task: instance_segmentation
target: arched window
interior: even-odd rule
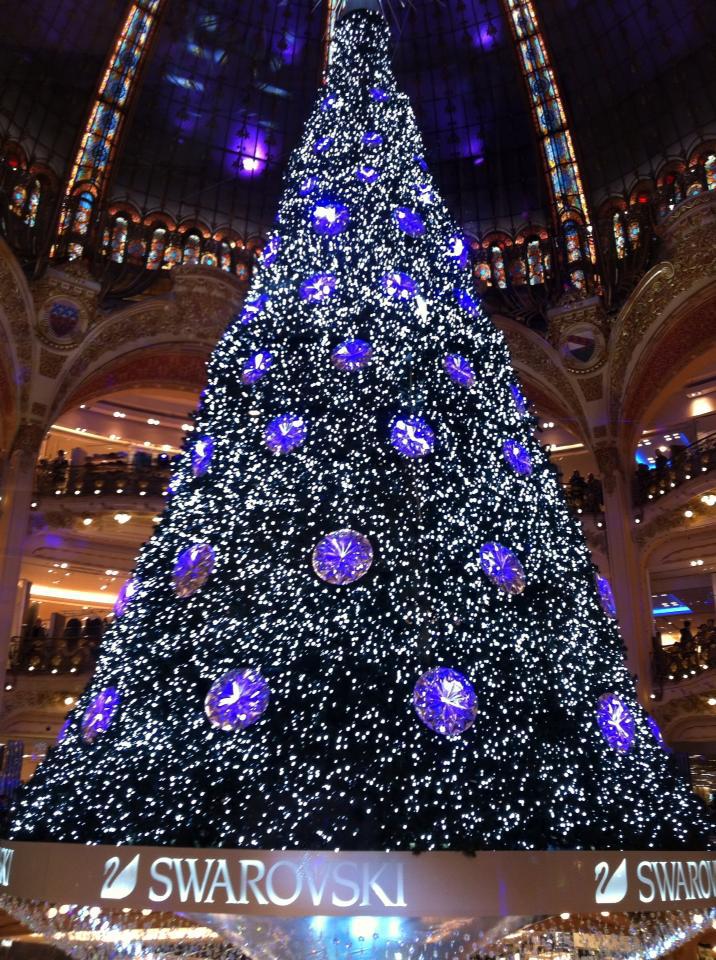
[[[703,187],[701,183],[697,180],[692,182],[689,186],[687,190],[687,197],[697,196],[703,192]]]
[[[582,253],[578,225],[572,220],[567,220],[564,224],[564,233],[566,248],[567,262],[572,263],[582,259]]]
[[[164,269],[169,270],[181,262],[182,252],[180,247],[176,244],[173,243],[166,247],[165,256],[165,262]]]
[[[616,253],[618,259],[624,259],[626,252],[626,237],[621,213],[617,211],[613,214],[612,225],[613,235]]]
[[[704,167],[706,179],[706,182],[708,190],[716,190],[716,154],[711,154],[704,160]]]
[[[577,269],[572,271],[570,275],[572,283],[576,288],[582,291],[586,289],[586,285],[585,274],[581,269]]]
[[[27,190],[23,185],[18,184],[13,188],[10,210],[18,216],[22,216],[23,211],[27,195]]]
[[[228,243],[225,241],[221,243],[220,252],[220,266],[223,271],[230,272],[232,271],[231,249]]]
[[[503,289],[507,287],[504,259],[502,249],[497,245],[491,246],[491,255],[490,260],[493,280],[498,287]]]
[[[73,231],[79,234],[83,235],[87,232],[94,202],[94,196],[88,192],[84,192],[80,194],[77,204],[73,227]]]
[[[194,266],[199,263],[201,241],[199,235],[191,233],[186,236],[184,243],[183,258],[184,265]]]
[[[37,219],[37,213],[41,197],[42,187],[41,183],[39,179],[35,179],[32,183],[27,203],[27,207],[24,219],[26,224],[30,227],[34,227]]]
[[[491,282],[491,274],[490,265],[484,261],[476,261],[474,268],[474,273],[477,281],[486,285],[487,287]]]
[[[520,257],[516,257],[509,262],[509,273],[510,283],[514,286],[524,285],[526,278],[526,269],[524,263]]]
[[[632,251],[635,251],[638,247],[640,243],[641,232],[640,221],[635,217],[631,217],[628,222],[628,230],[629,240]]]
[[[527,247],[527,257],[529,284],[533,286],[544,283],[544,266],[540,244],[539,240],[533,239],[528,242]]]
[[[160,268],[163,261],[166,242],[166,229],[162,228],[156,228],[152,234],[149,253],[147,259],[147,269],[152,270],[156,270]]]
[[[116,218],[112,229],[110,245],[110,260],[120,263],[124,261],[127,243],[128,227],[128,222],[126,218],[120,216]]]
[[[215,253],[211,251],[206,251],[201,257],[201,264],[206,266],[213,267],[218,267],[218,261]]]
[[[247,283],[249,281],[250,273],[248,264],[241,260],[237,260],[235,270],[236,275],[238,280],[243,283]]]

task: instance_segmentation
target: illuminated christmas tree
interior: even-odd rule
[[[58,746],[28,789],[12,826],[13,837],[78,841],[277,847],[394,849],[700,846],[704,828],[698,803],[679,779],[658,732],[637,701],[623,655],[609,583],[597,576],[578,524],[568,511],[556,472],[538,442],[500,332],[486,319],[472,285],[467,245],[438,196],[408,99],[396,87],[387,52],[389,31],[379,12],[357,9],[344,16],[337,29],[331,71],[288,169],[277,221],[244,306],[214,352],[194,431],[173,480],[170,504],[118,601],[116,622],[106,636],[94,678],[69,719]]]

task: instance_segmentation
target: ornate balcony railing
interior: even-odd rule
[[[36,471],[35,490],[37,496],[65,496],[80,497],[117,495],[159,497],[166,495],[171,473],[171,461],[168,456],[153,460],[135,460],[131,463],[117,457],[108,456],[104,458],[90,460],[83,464],[74,464],[66,462],[40,462]]]
[[[643,468],[636,471],[634,478],[634,505],[643,506],[694,478],[716,470],[716,432],[688,446],[672,452],[671,459],[661,458],[653,471]]]
[[[95,666],[101,634],[94,636],[53,638],[40,636],[11,637],[7,668],[9,683],[12,675],[24,674],[49,675],[82,675],[92,672]]]

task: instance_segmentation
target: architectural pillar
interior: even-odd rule
[[[647,702],[652,686],[651,662],[653,621],[647,574],[642,563],[639,549],[636,543],[632,499],[632,481],[630,472],[624,469],[616,446],[596,448],[595,452],[601,473],[611,584],[616,604],[618,620],[626,648],[628,669],[637,677],[638,694],[643,704]]]
[[[35,466],[44,430],[39,424],[25,423],[18,430],[8,462],[0,507],[0,703],[4,693],[5,677],[10,639],[13,631],[23,550],[28,530],[33,492]]]

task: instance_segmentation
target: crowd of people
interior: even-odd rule
[[[692,621],[685,621],[677,643],[663,648],[660,631],[656,633],[654,640],[654,668],[655,678],[660,684],[687,679],[707,669],[716,667],[716,622],[712,618],[697,627],[695,634],[692,630]]]
[[[39,459],[36,476],[36,491],[39,495],[76,494],[83,495],[125,493],[161,496],[170,479],[172,462],[171,458],[166,452],[155,455],[145,451],[137,451],[131,456],[125,451],[101,453],[88,456],[78,456],[78,451],[73,451],[69,461],[64,450],[59,450],[53,459]]]
[[[601,481],[592,473],[588,473],[586,477],[582,476],[579,470],[575,470],[570,477],[566,485],[566,493],[569,504],[573,509],[579,512],[585,512],[594,514],[601,513],[603,509],[603,491]]]
[[[634,476],[633,489],[633,497],[635,505],[642,505],[655,498],[665,491],[677,486],[694,476],[716,469],[716,435],[712,435],[688,447],[671,447],[668,458],[662,451],[657,451],[652,468],[645,463],[639,463]]]
[[[78,618],[69,618],[59,636],[52,636],[48,628],[41,620],[37,619],[26,624],[20,637],[16,639],[11,649],[9,669],[14,672],[71,672],[82,673],[93,671],[102,637],[108,622],[99,616],[88,617],[83,621]]]

